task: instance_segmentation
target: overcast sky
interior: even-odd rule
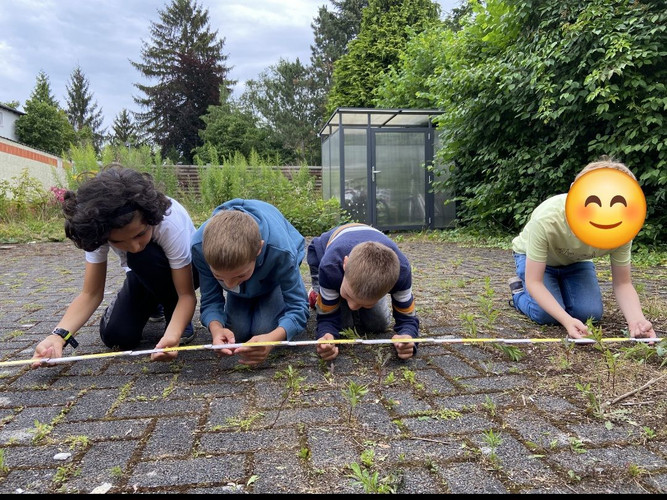
[[[37,74],[42,70],[47,74],[54,95],[62,107],[66,107],[66,86],[75,67],[79,64],[90,85],[90,90],[104,117],[104,127],[109,127],[121,109],[139,111],[132,96],[142,96],[133,83],[148,83],[129,61],[141,62],[140,50],[142,41],[150,42],[149,24],[160,21],[158,12],[170,4],[170,0],[0,0],[0,102],[19,101],[21,111],[35,86]],[[217,31],[219,39],[225,39],[223,51],[228,57],[226,64],[231,68],[228,77],[239,82],[234,90],[239,95],[246,80],[257,78],[260,73],[283,58],[293,62],[298,58],[306,66],[310,61],[310,46],[313,42],[312,23],[321,5],[332,6],[328,0],[198,0],[198,4],[208,11],[211,31]],[[444,14],[460,4],[460,0],[439,0]]]

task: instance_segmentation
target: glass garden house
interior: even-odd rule
[[[432,123],[432,118],[442,112],[437,110],[338,108],[319,132],[322,149],[322,190],[324,199],[338,198],[342,206],[354,219],[382,230],[438,229],[450,226],[455,220],[455,202],[444,203],[450,197],[448,193],[432,193],[434,174],[427,166],[433,165],[434,153],[439,147],[439,136]]]

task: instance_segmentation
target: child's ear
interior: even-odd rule
[[[348,255],[344,256],[343,263],[343,271],[345,271],[345,268],[348,260],[348,256],[346,256]]]
[[[257,255],[258,255],[258,257],[261,252],[264,244],[264,240],[261,240],[259,247],[259,249]]]

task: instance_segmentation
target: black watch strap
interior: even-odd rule
[[[70,345],[74,348],[78,347],[79,343],[68,330],[61,328],[56,327],[52,332],[52,334],[58,335],[65,340],[65,346]]]

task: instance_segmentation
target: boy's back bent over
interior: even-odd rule
[[[307,260],[310,270],[312,287],[317,294],[316,304],[317,316],[317,338],[327,340],[340,338],[340,330],[356,327],[367,333],[379,333],[388,330],[391,314],[395,321],[394,329],[396,333],[393,338],[414,338],[418,337],[419,323],[415,310],[410,263],[394,242],[380,231],[365,224],[351,223],[334,228],[313,239],[308,247]],[[335,344],[319,344],[317,352],[324,360],[332,360],[338,355],[338,349]],[[410,342],[396,342],[395,347],[400,358],[405,359],[412,357],[415,351],[415,344]],[[391,308],[388,303],[391,298]]]

